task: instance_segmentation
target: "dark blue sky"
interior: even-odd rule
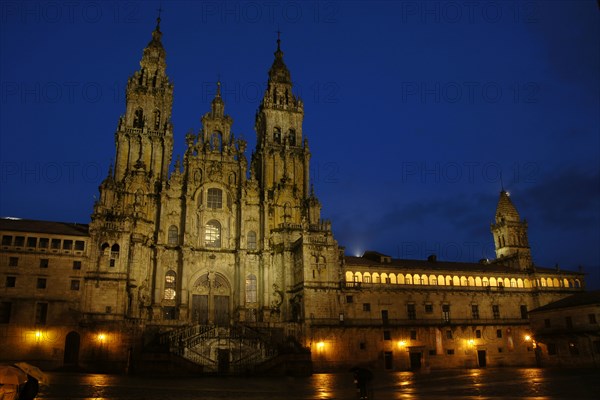
[[[312,180],[323,207],[323,217],[332,220],[334,233],[349,255],[373,249],[398,257],[422,259],[435,252],[440,259],[472,261],[494,256],[491,227],[502,179],[520,213],[528,221],[533,257],[537,265],[575,269],[582,264],[591,286],[600,287],[600,18],[597,1],[418,1],[376,2],[290,1],[276,2],[164,1],[161,28],[167,55],[167,71],[174,84],[175,156],[183,154],[185,133],[200,129],[200,117],[208,111],[218,77],[222,80],[227,113],[234,118],[234,132],[249,141],[249,151],[255,146],[254,116],[264,89],[276,44],[276,30],[282,30],[282,48],[297,92],[305,102],[304,132],[312,152]],[[128,77],[139,68],[139,60],[154,28],[158,2],[27,2],[3,0],[0,4],[0,215],[88,223],[99,182],[105,177],[114,151],[114,131],[125,108],[124,89]]]

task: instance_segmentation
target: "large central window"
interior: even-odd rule
[[[221,247],[221,226],[219,222],[215,220],[211,220],[206,224],[205,229],[205,247]]]
[[[207,207],[210,208],[214,209],[218,209],[222,208],[222,191],[221,189],[213,188],[209,188],[207,194]]]

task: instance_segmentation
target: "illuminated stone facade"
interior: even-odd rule
[[[72,254],[60,253],[64,271],[51,269],[63,283],[54,296],[42,291],[39,300],[54,299],[72,312],[73,318],[53,321],[50,325],[65,325],[57,337],[55,351],[46,358],[58,367],[75,352],[66,335],[74,331],[81,340],[81,364],[98,360],[124,366],[142,356],[147,339],[157,333],[167,348],[208,370],[227,372],[230,363],[253,357],[264,363],[272,353],[251,351],[267,347],[260,337],[288,336],[311,351],[314,370],[325,370],[363,363],[385,369],[436,368],[493,365],[524,365],[532,363],[531,345],[522,338],[529,332],[527,311],[583,288],[582,274],[533,267],[527,237],[527,228],[505,192],[501,192],[493,230],[498,260],[484,263],[451,263],[434,260],[397,260],[371,251],[360,257],[346,257],[333,237],[330,222],[320,220],[320,204],[311,187],[309,173],[310,150],[302,128],[304,113],[302,100],[293,94],[291,75],[284,62],[279,40],[268,76],[267,88],[256,115],[257,145],[248,164],[245,142],[233,135],[233,120],[226,113],[218,81],[211,107],[202,118],[202,130],[185,135],[186,152],[172,164],[173,128],[171,121],[173,87],[166,73],[166,56],[158,23],[137,70],[127,81],[125,114],[117,121],[115,163],[100,187],[100,196],[94,207],[88,234],[80,232],[85,243],[81,273],[69,270]],[[16,324],[14,305],[26,292],[25,286],[2,288],[4,325]],[[4,246],[0,267],[7,280],[12,276],[10,256],[28,251]],[[73,280],[79,279],[81,290],[70,292],[64,285]],[[223,337],[238,341],[239,347],[221,345]],[[7,221],[2,235],[13,237]],[[35,331],[34,320],[21,329]],[[28,353],[22,349],[7,359]]]

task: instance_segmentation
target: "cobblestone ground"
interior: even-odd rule
[[[187,400],[223,400],[227,399],[246,400],[346,399],[350,400],[358,398],[351,374],[318,374],[303,378],[280,377],[260,378],[228,378],[224,377],[182,378],[155,378],[92,374],[50,373],[50,384],[41,388],[38,399],[66,400],[156,400],[168,399]],[[403,372],[379,374],[372,381],[370,398],[374,400],[413,399],[564,399],[600,399],[600,370],[556,370],[527,368],[519,369],[496,369],[436,371],[428,373]]]

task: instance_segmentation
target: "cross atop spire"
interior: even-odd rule
[[[277,50],[280,51],[280,46],[281,38],[280,40],[281,32],[279,29],[276,31],[277,35]]]
[[[162,4],[160,4],[158,9],[157,10],[158,13],[157,20],[156,30],[159,31],[160,31],[161,14],[162,12]]]

